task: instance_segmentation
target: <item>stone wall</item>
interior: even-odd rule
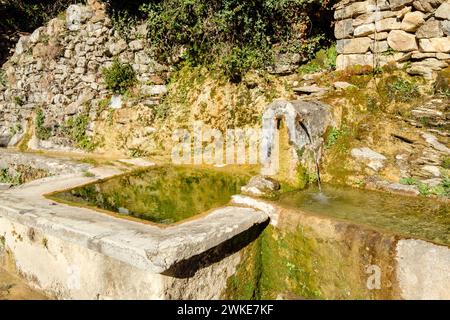
[[[433,72],[449,66],[450,57],[450,2],[443,0],[370,0],[359,2],[352,0],[342,0],[336,6],[335,17],[335,35],[337,39],[337,50],[339,54],[337,60],[337,69],[344,69],[350,66],[359,65],[368,65],[374,68],[392,63],[407,67],[408,74],[421,75],[432,79]]]
[[[145,25],[139,25],[130,30],[127,41],[115,31],[111,21],[105,13],[104,4],[94,0],[90,0],[87,6],[71,5],[65,13],[52,20],[45,26],[38,28],[30,36],[22,36],[16,45],[14,55],[1,67],[5,70],[7,80],[5,85],[0,84],[0,146],[15,145],[25,134],[32,123],[37,109],[42,109],[44,116],[44,127],[51,131],[51,136],[45,141],[39,141],[33,137],[31,147],[38,149],[75,149],[74,143],[60,129],[69,118],[84,113],[92,120],[87,130],[88,136],[94,133],[94,121],[100,117],[106,117],[109,107],[118,109],[124,105],[146,107],[158,104],[160,97],[166,90],[163,80],[168,67],[158,64],[152,57],[152,52],[144,38],[146,32]],[[106,88],[102,74],[103,69],[109,67],[116,58],[122,62],[130,63],[137,74],[138,84],[132,97],[113,97],[112,92]]]

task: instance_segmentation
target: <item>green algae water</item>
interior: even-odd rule
[[[168,224],[177,222],[214,208],[227,204],[230,200],[232,195],[240,193],[240,188],[249,180],[249,175],[240,173],[230,173],[212,169],[176,166],[162,166],[138,171],[70,190],[54,194],[53,199],[77,205],[90,206],[115,212],[125,216],[130,216],[162,224]]]
[[[450,206],[448,202],[436,200],[431,198],[402,196],[375,191],[363,190],[341,186],[340,187],[325,185],[321,193],[316,186],[306,190],[290,192],[280,195],[278,200],[281,205],[297,208],[306,212],[338,218],[379,228],[405,236],[416,237],[448,245],[450,244]]]

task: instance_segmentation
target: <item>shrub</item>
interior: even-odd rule
[[[327,10],[331,8],[331,2],[318,0],[214,0],[210,1],[196,0],[164,0],[160,1],[147,1],[140,9],[147,16],[148,38],[156,49],[158,56],[162,61],[172,61],[187,60],[190,64],[199,65],[217,65],[225,70],[226,74],[233,80],[239,80],[244,73],[251,68],[271,65],[273,61],[272,57],[277,53],[290,52],[295,48],[295,52],[301,53],[304,60],[311,58],[311,54],[317,50],[319,43],[323,43],[332,38],[330,25],[322,22],[332,20],[326,18]]]
[[[103,74],[106,85],[112,92],[120,94],[124,94],[127,90],[129,88],[135,84],[137,80],[136,78],[136,74],[131,65],[127,63],[122,63],[115,59],[111,67],[103,69]]]
[[[82,114],[70,118],[66,121],[63,127],[63,133],[72,141],[73,141],[78,148],[88,151],[91,151],[95,149],[95,143],[93,143],[92,139],[88,136],[86,132],[90,121],[89,115]]]
[[[36,111],[35,122],[35,134],[38,139],[43,140],[47,140],[51,137],[52,131],[50,128],[44,126],[45,122],[45,116],[41,108]]]
[[[121,37],[128,41],[130,37],[132,28],[136,25],[136,19],[132,16],[126,11],[124,11],[112,10],[110,14],[113,27]]]

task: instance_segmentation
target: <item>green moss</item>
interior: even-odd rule
[[[303,189],[306,187],[310,180],[310,176],[308,171],[301,165],[298,165],[296,169],[297,184],[296,187],[300,188],[298,189]]]
[[[28,148],[28,144],[32,137],[32,129],[30,125],[28,125],[28,128],[20,142],[19,142],[17,147],[21,152],[25,152]]]
[[[227,282],[226,297],[232,299],[275,299],[278,294],[288,292],[299,297],[310,298],[318,298],[322,296],[315,280],[315,271],[318,267],[320,262],[315,254],[315,243],[305,237],[303,230],[299,228],[294,232],[285,232],[268,226],[256,241],[246,248],[243,254],[243,259],[236,272]]]
[[[319,298],[321,295],[314,280],[314,270],[319,262],[314,256],[314,246],[313,242],[306,238],[302,229],[298,229],[294,232],[275,232],[272,227],[268,227],[261,236],[261,277],[259,285],[260,299],[275,299],[278,293],[289,292],[301,297],[310,298]]]
[[[224,299],[241,300],[251,300],[260,298],[259,289],[259,282],[261,275],[261,240],[256,240],[244,249],[242,255],[242,259],[236,271],[227,281],[227,287]]]

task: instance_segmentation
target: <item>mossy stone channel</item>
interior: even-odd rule
[[[90,206],[115,212],[125,216],[129,216],[163,224],[171,224],[188,218],[214,208],[227,204],[230,200],[231,196],[240,192],[240,187],[246,183],[250,176],[244,173],[228,173],[218,170],[206,168],[198,168],[186,166],[161,166],[154,168],[136,171],[128,174],[54,194],[51,198],[75,205]]]
[[[349,187],[325,185],[322,193],[318,191],[317,187],[313,186],[303,191],[295,191],[282,194],[278,200],[282,206],[297,208],[303,211],[319,215],[324,215],[366,225],[395,233],[401,235],[419,238],[450,246],[450,207],[448,201],[422,197],[418,198],[391,194],[377,191],[363,190]]]

